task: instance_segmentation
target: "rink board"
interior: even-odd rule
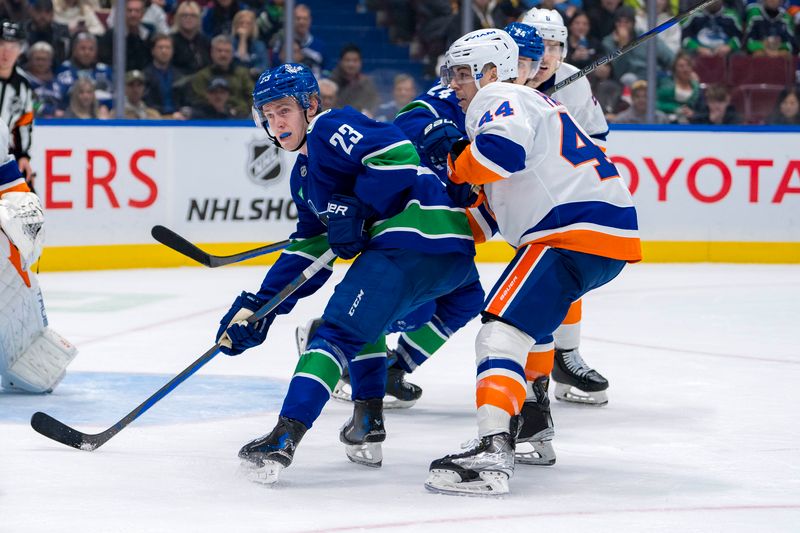
[[[150,227],[163,224],[215,253],[224,254],[285,239],[292,231],[298,213],[289,193],[289,174],[295,155],[276,150],[252,123],[195,123],[118,121],[37,123],[32,161],[38,176],[36,186],[47,211],[47,247],[39,266],[43,271],[174,266],[192,263],[151,240]],[[762,128],[691,129],[676,127],[644,128],[616,128],[610,136],[608,152],[631,189],[638,210],[645,262],[800,262],[800,129]],[[504,242],[491,242],[478,247],[479,261],[506,261],[514,252]],[[273,262],[276,254],[250,261],[255,264]]]

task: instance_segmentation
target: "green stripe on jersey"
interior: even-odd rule
[[[406,206],[405,210],[390,218],[373,226],[370,230],[371,237],[373,238],[390,231],[409,231],[436,238],[451,237],[462,238],[472,240],[473,236],[467,218],[463,209],[451,208],[444,206],[431,206],[423,209],[418,201],[412,201]]]
[[[331,393],[341,376],[341,370],[338,364],[331,355],[320,351],[308,351],[301,356],[295,370],[294,375],[303,374],[308,374],[319,378],[327,387]]]
[[[434,329],[431,323],[428,323],[419,329],[414,331],[404,333],[404,336],[429,356],[433,355],[437,350],[443,346],[447,339],[442,337],[440,333]]]
[[[352,360],[356,360],[365,359],[373,357],[385,357],[387,349],[385,333],[381,335],[375,342],[366,344]]]
[[[326,234],[323,234],[300,240],[296,240],[289,245],[282,253],[296,254],[308,257],[313,260],[322,256],[329,248],[328,238]]]
[[[403,166],[418,166],[420,163],[419,155],[411,142],[407,140],[395,144],[367,155],[362,160],[362,164],[382,170],[390,170],[394,167]]]
[[[398,111],[397,116],[410,111],[414,109],[421,108],[430,111],[438,118],[438,114],[432,106],[422,101],[416,100],[411,102],[402,108]]]

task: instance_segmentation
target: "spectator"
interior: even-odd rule
[[[69,54],[70,33],[67,26],[54,21],[53,5],[52,0],[34,0],[30,7],[30,19],[25,26],[27,37],[27,42],[29,46],[40,41],[48,42],[53,47],[53,64],[57,65],[66,60]]]
[[[332,73],[331,79],[336,82],[339,88],[338,97],[339,104],[343,106],[349,105],[370,116],[374,114],[379,98],[374,82],[371,77],[362,72],[362,58],[360,48],[352,43],[342,48],[338,65]]]
[[[28,20],[29,7],[27,0],[3,0],[0,4],[0,20],[8,20],[16,22],[22,25]]]
[[[616,12],[614,19],[614,31],[603,39],[602,43],[607,55],[625,46],[637,37],[634,27],[634,21],[635,15],[633,9],[627,6],[622,6]],[[647,47],[639,46],[634,48],[627,53],[615,59],[613,67],[613,78],[619,81],[626,73],[632,73],[638,79],[644,79],[647,75]],[[674,60],[674,54],[668,49],[664,43],[656,39],[657,55],[657,61],[662,70],[668,70]]]
[[[685,50],[705,56],[726,56],[730,53],[739,51],[742,47],[742,24],[740,15],[736,10],[723,5],[722,1],[713,3],[705,9],[691,16],[683,27],[683,38],[682,45]]]
[[[262,10],[258,14],[257,23],[260,37],[265,46],[269,47],[275,34],[282,28],[284,17],[284,0],[267,0]]]
[[[142,23],[145,10],[145,0],[126,0],[125,4],[126,60],[126,68],[130,70],[142,70],[151,60],[152,37],[154,33],[153,27]],[[113,64],[113,51],[114,33],[118,30],[114,28],[108,30],[99,41],[100,60],[108,64]]]
[[[791,18],[782,6],[783,0],[761,0],[762,3],[755,3],[747,6],[746,15],[746,30],[745,45],[748,52],[754,55],[764,55],[773,57],[780,56],[789,56],[797,52],[797,46],[795,42],[794,26]]]
[[[168,18],[165,10],[166,0],[147,0],[147,7],[142,19],[142,23],[151,26],[155,34],[168,34],[169,32]]]
[[[681,29],[679,25],[677,25],[660,32],[657,37],[673,54],[677,54],[680,50],[681,46]],[[670,0],[656,0],[656,8],[657,12],[655,26],[659,25],[667,21],[675,16]],[[635,29],[638,35],[644,33],[651,29],[648,23],[648,15],[643,1],[642,5],[636,8],[635,23]]]
[[[672,77],[665,77],[659,86],[657,94],[657,108],[670,116],[673,122],[685,124],[692,118],[693,110],[700,98],[700,86],[698,76],[693,69],[691,57],[684,51],[677,55],[673,64]]]
[[[729,92],[725,85],[711,85],[706,88],[703,98],[698,105],[698,109],[694,114],[692,120],[692,124],[728,125],[735,124],[739,124],[741,120],[734,107],[730,104],[731,100]]]
[[[178,82],[185,74],[172,64],[173,46],[171,36],[161,34],[156,36],[153,40],[152,56],[154,61],[144,69],[145,85],[145,91],[144,100],[148,106],[156,109],[161,115],[179,119],[184,117],[177,114],[180,108],[184,105],[185,97]]]
[[[74,36],[71,46],[71,59],[63,62],[57,70],[56,80],[61,87],[61,95],[69,95],[69,89],[78,78],[82,77],[92,79],[94,88],[98,91],[97,98],[105,105],[110,106],[112,87],[112,69],[104,63],[97,61],[97,46],[96,37],[92,34],[85,31]],[[67,105],[64,101],[62,105]]]
[[[449,0],[429,0],[416,3],[418,26],[417,38],[426,62],[434,63],[436,58],[446,51],[448,29],[453,16],[453,10]]]
[[[298,63],[307,66],[318,78],[322,76],[321,72],[319,70],[318,66],[314,65],[313,62],[303,55],[301,42],[298,40],[293,40],[293,48],[292,63]],[[281,47],[279,54],[279,59],[278,63],[281,64],[289,62],[285,53],[285,48]]]
[[[30,84],[21,68],[16,65],[24,38],[24,34],[21,23],[5,20],[0,26],[0,119],[7,124],[10,131],[10,146],[3,149],[10,151],[15,156],[19,169],[25,177],[26,182],[32,186],[33,174],[30,164],[30,149],[33,130],[33,114],[34,97]]]
[[[301,43],[302,53],[302,58],[298,57],[294,57],[292,62],[305,64],[311,68],[315,76],[319,77],[327,67],[327,61],[325,44],[311,33],[312,17],[310,8],[304,4],[297,4],[294,10],[294,37]],[[272,53],[274,63],[280,56],[280,51],[283,45],[283,31],[279,31],[273,39],[273,49]]]
[[[63,114],[60,109],[63,98],[62,89],[55,79],[53,72],[54,50],[48,42],[40,41],[35,43],[28,49],[27,54],[26,70],[30,84],[34,94],[34,108],[35,116],[41,118],[51,118]]]
[[[324,78],[318,81],[320,91],[321,103],[323,110],[338,108],[338,85],[332,79]]]
[[[404,74],[399,74],[394,78],[392,99],[379,106],[376,112],[376,120],[384,122],[392,122],[399,111],[406,105],[411,102],[418,92],[415,81],[410,75]]]
[[[53,0],[54,12],[54,19],[55,21],[68,27],[71,35],[83,32],[88,32],[96,36],[101,36],[107,30],[94,11],[92,0]]]
[[[211,40],[211,65],[197,72],[192,78],[193,103],[198,104],[204,103],[204,93],[213,78],[223,78],[227,83],[230,94],[229,103],[237,118],[244,118],[251,115],[251,95],[254,85],[247,69],[233,64],[233,49],[231,39],[226,35],[218,35]]]
[[[233,18],[233,42],[235,63],[247,68],[254,81],[268,67],[267,48],[259,38],[258,29],[256,23],[256,16],[254,12],[249,10],[240,10]]]
[[[480,29],[492,28],[496,27],[492,14],[491,0],[473,0],[472,5],[472,20],[471,25],[468,31],[472,31]],[[451,16],[446,35],[446,46],[448,47],[465,33],[462,30],[462,18],[460,13],[456,13]]]
[[[223,78],[213,78],[209,82],[205,92],[205,99],[192,108],[192,119],[221,120],[239,118],[229,102],[231,91],[227,81]]]
[[[210,41],[200,30],[200,6],[193,0],[188,0],[183,2],[178,6],[175,17],[176,23],[175,28],[172,34],[174,52],[173,63],[175,67],[187,73],[196,72],[210,64]]]
[[[622,4],[622,0],[601,0],[599,5],[592,8],[586,8],[590,19],[591,35],[600,42],[615,29],[615,14]]]
[[[491,4],[491,15],[496,27],[502,28],[513,22],[518,21],[524,15],[527,10],[526,6],[519,0],[494,0]],[[545,7],[548,9],[555,9],[563,6],[565,10],[559,9],[563,15],[568,4],[562,3],[556,4],[556,0],[542,0],[540,1],[531,3],[537,7]],[[560,3],[566,1],[580,5],[580,0],[559,0]],[[574,5],[569,5],[572,11],[574,11]]]
[[[137,70],[133,70],[126,73],[124,118],[129,119],[159,119],[161,116],[158,111],[147,106],[143,99],[145,91],[145,77],[142,71]]]
[[[96,89],[95,84],[91,78],[79,78],[70,88],[68,93],[69,99],[69,104],[64,114],[64,118],[84,119],[105,119],[109,118],[109,109],[104,105],[99,104],[95,95]]]
[[[780,94],[778,98],[774,109],[767,121],[768,124],[779,125],[800,125],[800,96],[797,87],[786,87]]]
[[[593,62],[602,51],[602,44],[590,34],[591,27],[591,23],[587,14],[582,11],[576,11],[568,23],[568,33],[567,46],[568,50],[566,62],[580,69],[581,69]]]
[[[234,15],[242,8],[237,0],[212,0],[212,2],[203,15],[202,20],[202,31],[209,39],[221,34],[231,34]]]
[[[648,101],[647,100],[647,82],[643,80],[636,80],[631,87],[631,106],[614,117],[613,122],[617,123],[644,124],[648,123],[646,118]],[[663,124],[668,122],[667,116],[662,112],[656,109],[655,112],[655,124]]]

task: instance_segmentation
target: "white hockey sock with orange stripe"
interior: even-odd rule
[[[510,418],[519,413],[526,397],[526,388],[525,365],[529,349],[534,342],[533,338],[513,326],[497,321],[492,321],[482,326],[476,340],[477,378],[476,399],[479,436],[485,436],[509,431]]]
[[[555,345],[558,349],[567,351],[578,348],[580,343],[582,311],[582,300],[579,299],[572,304],[565,319],[553,334]]]

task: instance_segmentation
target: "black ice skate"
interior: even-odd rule
[[[581,357],[578,348],[571,350],[555,350],[554,365],[551,378],[556,382],[555,393],[556,399],[585,405],[601,406],[609,403],[605,392],[609,385],[608,381],[599,373],[587,365]]]
[[[242,465],[246,470],[247,476],[254,481],[266,484],[272,484],[278,481],[282,469],[289,466],[292,462],[295,450],[307,429],[301,422],[280,416],[277,424],[271,433],[254,440],[242,447],[238,455],[242,461]]]
[[[349,459],[356,463],[375,468],[379,468],[382,464],[382,451],[380,443],[384,441],[386,436],[383,420],[383,404],[380,398],[365,400],[355,400],[353,415],[342,428],[340,434],[340,441],[346,445],[346,453]]]
[[[390,365],[387,372],[387,381],[384,400],[384,409],[410,408],[422,395],[422,388],[405,380],[405,372],[402,368]],[[305,326],[298,326],[295,331],[298,355],[302,355],[306,349],[308,341],[323,321],[319,318],[310,320]],[[332,391],[332,398],[344,402],[352,402],[352,387],[348,369],[344,367],[342,375]],[[390,349],[387,354],[389,362],[396,360],[396,355]]]
[[[465,444],[461,448],[469,448],[466,452],[446,456],[431,463],[428,477],[424,487],[433,492],[461,495],[501,495],[509,492],[508,480],[514,473],[514,440],[510,433],[501,433],[483,437]]]
[[[541,376],[531,383],[535,397],[524,402],[521,412],[515,419],[518,429],[516,439],[515,461],[520,464],[537,465],[553,465],[556,461],[556,456],[551,442],[554,436],[554,427],[550,411],[550,401],[548,395],[549,377]],[[516,425],[512,423],[512,434]]]

